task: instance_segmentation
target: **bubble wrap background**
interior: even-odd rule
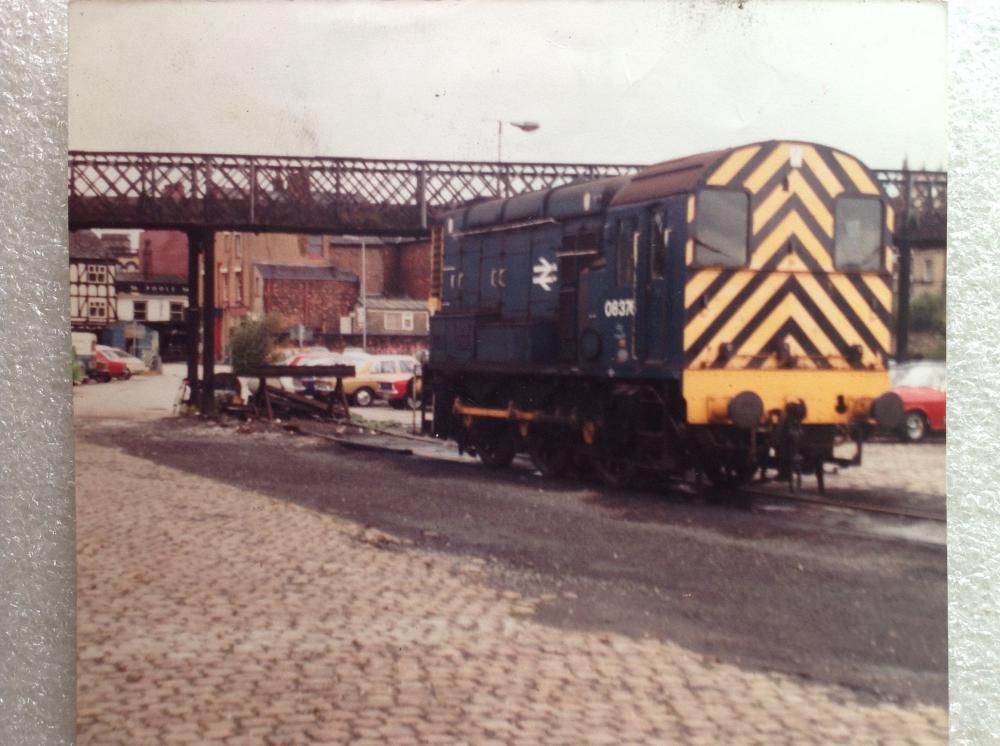
[[[0,432],[4,443],[0,451],[0,746],[72,743],[74,728],[74,561],[65,200],[66,196],[66,9],[61,0],[4,0],[0,8],[0,330]],[[949,295],[950,374],[949,515],[952,743],[991,744],[1000,742],[1000,500],[999,496],[1000,388],[996,362],[1000,352],[1000,199],[1000,94],[1000,4],[962,0],[948,3],[952,74],[951,105]]]
[[[66,9],[62,0],[1,0],[0,5],[0,330],[0,592],[0,745],[9,746],[73,743],[75,706],[74,587],[71,410],[66,215]]]
[[[952,744],[1000,744],[1000,459],[1000,378],[997,374],[1000,345],[1000,113],[1000,3],[964,1],[949,3],[950,97],[948,299],[949,369],[948,458],[950,694]]]

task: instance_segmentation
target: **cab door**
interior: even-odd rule
[[[639,356],[643,362],[660,363],[666,360],[668,351],[667,338],[669,303],[668,272],[668,252],[671,233],[667,205],[662,203],[649,207],[643,221],[645,225],[640,238],[641,246],[638,270],[641,290],[637,311],[638,316]]]
[[[684,250],[686,235],[686,197],[681,195],[648,208],[641,239],[643,248],[639,271],[642,287],[641,300],[639,304],[637,324],[642,342],[640,359],[655,365],[665,364],[676,365],[679,361],[682,330]]]

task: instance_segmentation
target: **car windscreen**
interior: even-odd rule
[[[900,371],[895,381],[895,386],[902,387],[918,387],[935,389],[941,391],[946,391],[946,368],[942,365],[911,365]]]

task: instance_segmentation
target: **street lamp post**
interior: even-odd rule
[[[502,192],[506,197],[509,192],[509,186],[501,173],[502,169],[502,136],[504,121],[497,119],[498,131],[497,155],[498,169],[498,192]],[[540,126],[538,123],[530,121],[518,122],[509,121],[505,123],[526,132],[532,132],[538,130]]]
[[[362,305],[362,330],[363,334],[362,343],[362,349],[367,352],[367,279],[366,256],[366,241],[365,236],[361,236],[361,247],[362,269],[361,287]]]
[[[524,122],[506,122],[506,124],[517,128],[525,132],[532,132],[538,130],[540,126],[537,122],[526,121]],[[498,130],[498,163],[502,163],[502,129],[505,122],[502,120],[497,120]]]

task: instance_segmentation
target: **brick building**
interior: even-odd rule
[[[216,304],[219,310],[216,323],[217,357],[227,357],[230,329],[246,316],[259,318],[270,312],[280,313],[285,329],[304,324],[311,338],[334,349],[362,344],[363,313],[359,318],[359,297],[363,293],[376,305],[383,299],[408,303],[407,309],[375,309],[376,319],[369,322],[368,344],[377,349],[411,350],[426,346],[426,329],[421,312],[426,312],[430,280],[430,244],[398,239],[365,238],[363,251],[360,238],[340,236],[305,236],[286,234],[252,234],[221,232],[215,238]],[[383,328],[381,311],[389,311],[389,327],[395,324],[394,312],[408,315],[419,331]]]
[[[139,267],[146,276],[167,276],[187,278],[188,268],[188,242],[186,234],[180,231],[150,230],[141,232],[139,239]]]
[[[357,302],[359,279],[354,274],[341,271],[331,266],[309,266],[258,262],[253,264],[254,284],[261,288],[261,292],[252,301],[251,311],[256,318],[272,312],[280,314],[286,326],[303,325],[319,335],[327,337],[339,336],[342,331],[342,320],[349,317]]]

